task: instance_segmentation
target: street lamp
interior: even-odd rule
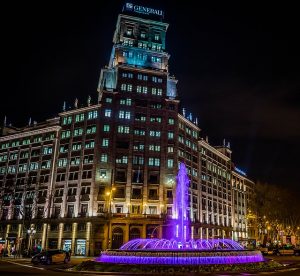
[[[28,254],[30,250],[32,245],[32,238],[36,233],[36,229],[35,231],[34,227],[31,227],[31,228],[27,230],[27,233],[29,237],[28,246]]]

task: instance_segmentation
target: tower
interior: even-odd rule
[[[98,87],[99,99],[102,109],[100,130],[99,171],[108,176],[100,185],[110,194],[109,204],[113,213],[127,214],[129,224],[132,217],[140,215],[154,219],[160,219],[153,223],[157,225],[164,214],[171,209],[172,204],[166,205],[167,191],[171,197],[176,184],[175,179],[177,172],[177,146],[178,104],[176,88],[177,80],[169,75],[168,65],[169,55],[166,51],[166,32],[169,24],[162,22],[163,16],[162,11],[127,3],[118,17],[116,28],[113,38],[113,46],[108,66],[102,69]],[[113,242],[112,247],[118,247],[119,244]],[[147,236],[151,231],[146,229]],[[113,224],[118,224],[117,220]]]

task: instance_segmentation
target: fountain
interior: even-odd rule
[[[175,213],[171,223],[173,239],[135,239],[128,242],[122,246],[117,250],[108,250],[102,253],[100,257],[96,259],[98,262],[122,264],[177,265],[190,265],[237,264],[263,262],[264,259],[260,251],[246,250],[238,243],[230,239],[200,239],[194,240],[190,238],[190,219],[187,212],[188,202],[188,193],[189,181],[185,165],[181,162],[177,178],[176,196],[174,206]]]

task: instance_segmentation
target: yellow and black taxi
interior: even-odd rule
[[[56,249],[52,249],[52,250],[43,251],[37,254],[32,257],[31,262],[34,264],[40,264],[38,263],[45,264],[49,264],[62,262],[67,263],[70,261],[70,253],[63,250]]]

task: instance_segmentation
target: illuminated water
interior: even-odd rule
[[[247,263],[260,262],[264,261],[263,257],[260,251],[244,250],[242,246],[236,242],[230,239],[198,239],[196,240],[190,239],[190,219],[186,210],[188,210],[188,193],[189,181],[185,165],[181,162],[177,178],[176,197],[174,203],[175,214],[171,223],[173,235],[173,239],[135,239],[128,242],[122,246],[117,250],[108,250],[102,253],[100,257],[96,259],[99,262],[125,264],[135,264],[180,265],[198,265],[221,264],[228,264]]]

